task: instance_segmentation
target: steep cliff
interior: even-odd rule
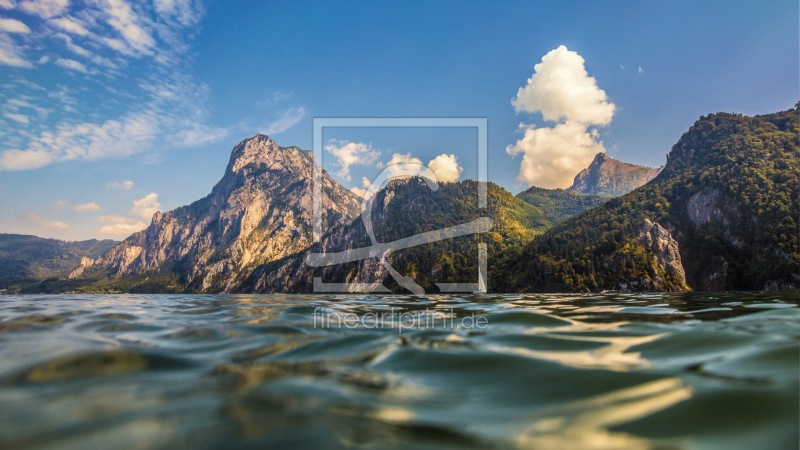
[[[607,197],[616,197],[627,193],[645,184],[657,176],[662,168],[653,168],[626,163],[617,160],[604,153],[598,153],[589,167],[580,172],[575,178],[572,186],[567,191],[583,194],[589,194]]]
[[[701,117],[672,148],[664,170],[646,185],[569,219],[549,230],[521,251],[506,256],[492,278],[496,289],[506,291],[584,291],[610,289],[665,290],[680,289],[682,284],[698,290],[800,289],[799,185],[800,161],[798,142],[800,127],[797,109],[749,118],[740,114],[719,113]]]
[[[142,283],[161,278],[178,290],[225,292],[237,289],[256,267],[298,252],[310,246],[312,240],[313,220],[312,214],[313,154],[295,147],[280,147],[269,137],[259,134],[240,143],[234,148],[224,175],[208,196],[192,204],[165,213],[157,212],[148,228],[131,236],[97,260],[87,273],[111,273],[113,277],[140,278]],[[323,172],[321,214],[328,228],[344,227],[359,214],[359,199]],[[135,290],[135,281],[129,288]]]

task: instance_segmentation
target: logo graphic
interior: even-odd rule
[[[482,217],[467,223],[419,234],[387,243],[378,243],[374,233],[371,214],[373,201],[381,187],[393,178],[410,177],[421,177],[434,193],[440,188],[435,173],[429,168],[421,164],[397,164],[385,168],[372,183],[363,197],[361,216],[372,246],[329,253],[311,253],[305,263],[312,267],[324,267],[376,257],[398,284],[418,296],[425,296],[425,291],[413,278],[402,275],[393,268],[387,259],[392,252],[430,243],[467,235],[491,231],[493,224],[492,218]],[[478,208],[487,208],[487,120],[483,118],[314,118],[313,149],[316,162],[314,175],[313,198],[314,241],[319,242],[323,234],[321,209],[322,163],[322,129],[327,127],[475,127],[478,131]],[[487,272],[487,244],[479,243],[478,248],[478,283],[435,283],[442,293],[485,293]],[[365,292],[389,293],[392,292],[381,283],[325,283],[320,276],[313,279],[313,291],[342,293]]]

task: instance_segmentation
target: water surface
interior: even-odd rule
[[[406,297],[402,296],[302,296],[298,295],[208,296],[196,295],[0,296],[0,448],[178,448],[493,448],[554,449],[797,449],[800,417],[800,310],[796,293],[691,294],[652,295],[511,295]],[[401,326],[393,314],[406,313]]]

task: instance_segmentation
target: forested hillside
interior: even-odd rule
[[[47,278],[65,276],[80,263],[83,257],[96,258],[111,249],[118,242],[110,240],[91,240],[72,242],[50,239],[46,239],[28,235],[6,234],[0,234],[0,289],[7,289],[34,283]]]
[[[532,187],[516,195],[516,197],[539,208],[546,219],[555,224],[586,210],[605,203],[609,198],[590,194],[580,194],[559,189],[548,189],[537,187]]]
[[[800,251],[798,247],[798,172],[798,111],[792,110],[755,117],[720,112],[701,117],[671,150],[665,169],[647,185],[568,220],[548,231],[523,249],[509,249],[499,258],[501,262],[490,271],[490,288],[503,291],[593,291],[605,289],[662,290],[680,290],[683,280],[689,288],[702,290],[743,289],[796,289],[800,283]],[[648,220],[657,225],[665,243],[672,238],[679,248],[685,279],[681,280],[679,271],[670,271],[663,263],[665,248],[656,249],[646,229]]]

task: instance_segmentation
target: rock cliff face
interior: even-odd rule
[[[572,186],[567,191],[583,194],[589,194],[610,197],[616,197],[627,193],[647,183],[660,173],[661,169],[635,165],[618,161],[604,153],[598,153],[589,167],[580,172],[575,178]]]
[[[234,148],[223,178],[214,187],[210,195],[192,204],[165,213],[157,212],[148,228],[131,236],[96,261],[95,268],[109,270],[117,277],[147,274],[158,275],[168,273],[179,276],[181,285],[196,291],[227,292],[234,290],[259,266],[299,252],[309,247],[312,242],[313,219],[312,214],[313,154],[295,147],[280,147],[269,137],[259,134],[240,143]],[[328,229],[345,226],[359,215],[359,198],[323,173],[321,213]]]
[[[679,291],[688,290],[685,273],[681,260],[678,242],[674,239],[669,231],[657,223],[644,219],[637,238],[638,243],[642,246],[645,252],[650,255],[654,263],[648,270],[648,277],[640,277],[621,280],[618,285],[619,290],[624,292],[641,291]]]

